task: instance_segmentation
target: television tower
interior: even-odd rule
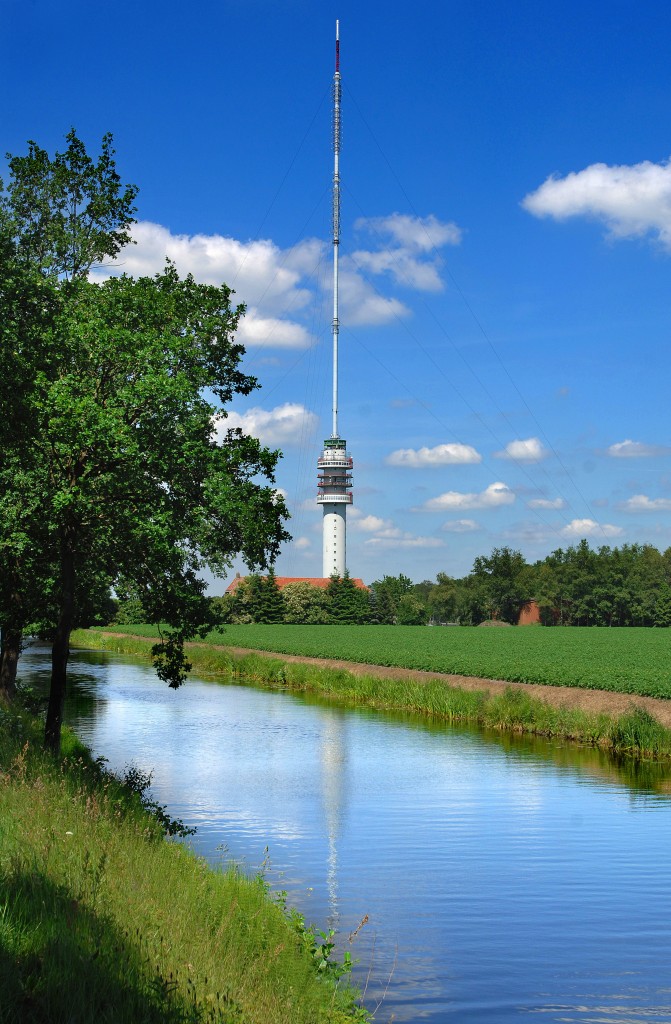
[[[338,342],[339,330],[338,307],[338,272],[340,217],[340,179],[339,175],[341,80],[339,63],[339,22],[336,21],[335,71],[333,86],[333,137],[334,159],[333,188],[333,382],[332,417],[332,434],[324,443],[322,454],[318,460],[318,489],[317,502],[323,507],[323,577],[337,576],[344,577],[346,570],[346,508],[353,500],[351,491],[353,462],[345,440],[340,437],[338,431]]]

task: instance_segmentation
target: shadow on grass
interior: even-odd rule
[[[0,1024],[119,1024],[188,1024],[207,1021],[223,1024],[244,1024],[244,1018],[238,1007],[215,993],[202,1006],[197,999],[195,985],[185,973],[179,984],[185,983],[187,996],[178,991],[178,980],[170,973],[167,978],[141,936],[122,931],[104,915],[91,911],[38,871],[14,870],[9,877],[0,878]]]

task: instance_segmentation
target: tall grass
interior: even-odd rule
[[[246,680],[260,685],[319,695],[342,704],[413,713],[448,721],[473,723],[487,728],[569,739],[598,746],[616,752],[644,757],[671,758],[671,732],[639,708],[617,719],[601,714],[591,714],[581,710],[549,705],[517,688],[510,687],[499,695],[461,689],[436,680],[425,683],[354,674],[347,671],[297,662],[289,662],[253,653],[238,656],[228,649],[217,649],[207,644],[194,644],[189,647],[189,659],[201,675],[227,679]],[[94,631],[82,631],[73,635],[73,644],[145,657],[150,655],[152,641],[136,636],[114,636]]]
[[[249,879],[234,870],[213,871],[182,845],[166,840],[159,822],[142,808],[139,797],[93,763],[68,733],[64,737],[65,758],[58,762],[41,751],[35,724],[23,714],[0,711],[0,1023],[155,1024],[315,1024],[368,1019],[335,969],[298,917],[293,920],[269,898],[263,879]]]

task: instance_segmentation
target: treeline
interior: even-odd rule
[[[671,547],[662,553],[651,545],[602,546],[594,551],[584,539],[578,545],[554,551],[544,559],[529,564],[521,553],[508,547],[495,548],[489,556],[476,557],[470,574],[458,579],[440,571],[435,581],[412,582],[407,576],[386,576],[372,583],[368,591],[357,589],[350,577],[332,579],[323,591],[305,582],[290,583],[280,592],[273,575],[247,577],[231,595],[211,599],[226,623],[273,622],[314,624],[353,623],[416,625],[433,624],[477,625],[488,620],[517,624],[523,608],[535,601],[542,625],[671,627]]]

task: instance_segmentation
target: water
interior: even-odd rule
[[[72,660],[72,693],[65,716],[81,737],[117,771],[132,762],[153,774],[153,795],[174,815],[199,828],[192,845],[215,864],[232,859],[254,872],[264,863],[269,882],[318,925],[336,927],[343,947],[360,960],[355,974],[378,1021],[499,1024],[537,1018],[540,1022],[671,1023],[671,771],[656,765],[618,764],[599,752],[530,740],[516,740],[462,728],[429,726],[403,717],[343,710],[290,695],[192,680],[176,693],[157,681],[147,664],[97,652],[76,652]],[[49,667],[45,650],[26,651],[24,666],[38,677]],[[350,946],[348,936],[367,914],[368,919]]]

